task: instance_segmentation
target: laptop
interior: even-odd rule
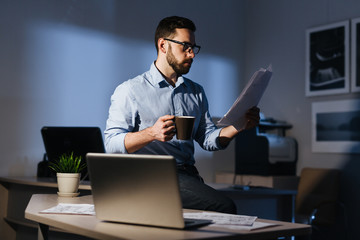
[[[73,153],[75,157],[76,156],[80,156],[85,164],[86,162],[86,154],[89,152],[105,153],[105,150],[101,131],[99,127],[74,127],[52,126],[45,126],[41,129],[41,133],[43,140],[47,157],[50,162],[58,161],[59,157],[63,154],[69,154]],[[87,179],[87,168],[81,173],[82,177]]]
[[[211,220],[184,219],[176,169],[176,163],[174,157],[170,156],[160,155],[118,154],[89,153],[86,155],[91,185],[94,204],[97,218],[107,221],[152,226],[170,228],[183,229],[199,227],[210,224]]]

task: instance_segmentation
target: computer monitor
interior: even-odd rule
[[[59,157],[64,154],[69,154],[73,153],[75,157],[76,156],[81,156],[83,163],[87,164],[86,163],[86,154],[90,152],[97,153],[105,153],[105,150],[101,131],[99,127],[72,127],[44,126],[41,130],[41,132],[46,152],[47,157],[50,162],[58,161]],[[81,172],[83,178],[88,179],[87,174],[87,168]]]

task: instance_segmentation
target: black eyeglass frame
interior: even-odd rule
[[[176,40],[165,38],[163,39],[169,41],[182,45],[183,45],[183,50],[184,52],[188,51],[189,47],[193,52],[194,54],[198,54],[201,48],[201,46],[195,45],[189,44],[191,43],[181,42]]]

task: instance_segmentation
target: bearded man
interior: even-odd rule
[[[229,213],[236,213],[236,208],[232,200],[226,197],[219,192],[205,184],[195,166],[194,151],[194,139],[204,150],[213,151],[224,149],[239,132],[232,126],[218,128],[213,122],[208,107],[208,102],[202,86],[183,76],[189,72],[194,58],[200,52],[200,46],[196,45],[195,36],[196,27],[192,21],[186,18],[175,16],[161,19],[155,33],[155,44],[157,51],[157,59],[150,65],[150,70],[134,78],[124,82],[117,87],[111,98],[111,104],[105,132],[105,146],[108,153],[124,153],[170,155],[176,159],[182,204],[184,208],[214,211]],[[175,133],[174,116],[194,116],[195,120],[192,138],[188,140],[179,140],[174,137]],[[259,111],[258,107],[253,107],[246,113],[247,123],[245,129],[255,127],[259,122]]]

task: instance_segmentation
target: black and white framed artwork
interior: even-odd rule
[[[351,100],[341,100],[335,101],[313,102],[312,104],[312,151],[317,152],[351,153],[360,153],[360,100],[355,99]]]
[[[306,85],[306,91],[305,89],[306,96],[313,96],[334,94],[347,93],[350,91],[349,68],[349,21],[343,21],[336,23],[307,29],[306,34]]]
[[[354,92],[360,92],[360,18],[356,18],[351,20],[351,72],[351,91]]]

